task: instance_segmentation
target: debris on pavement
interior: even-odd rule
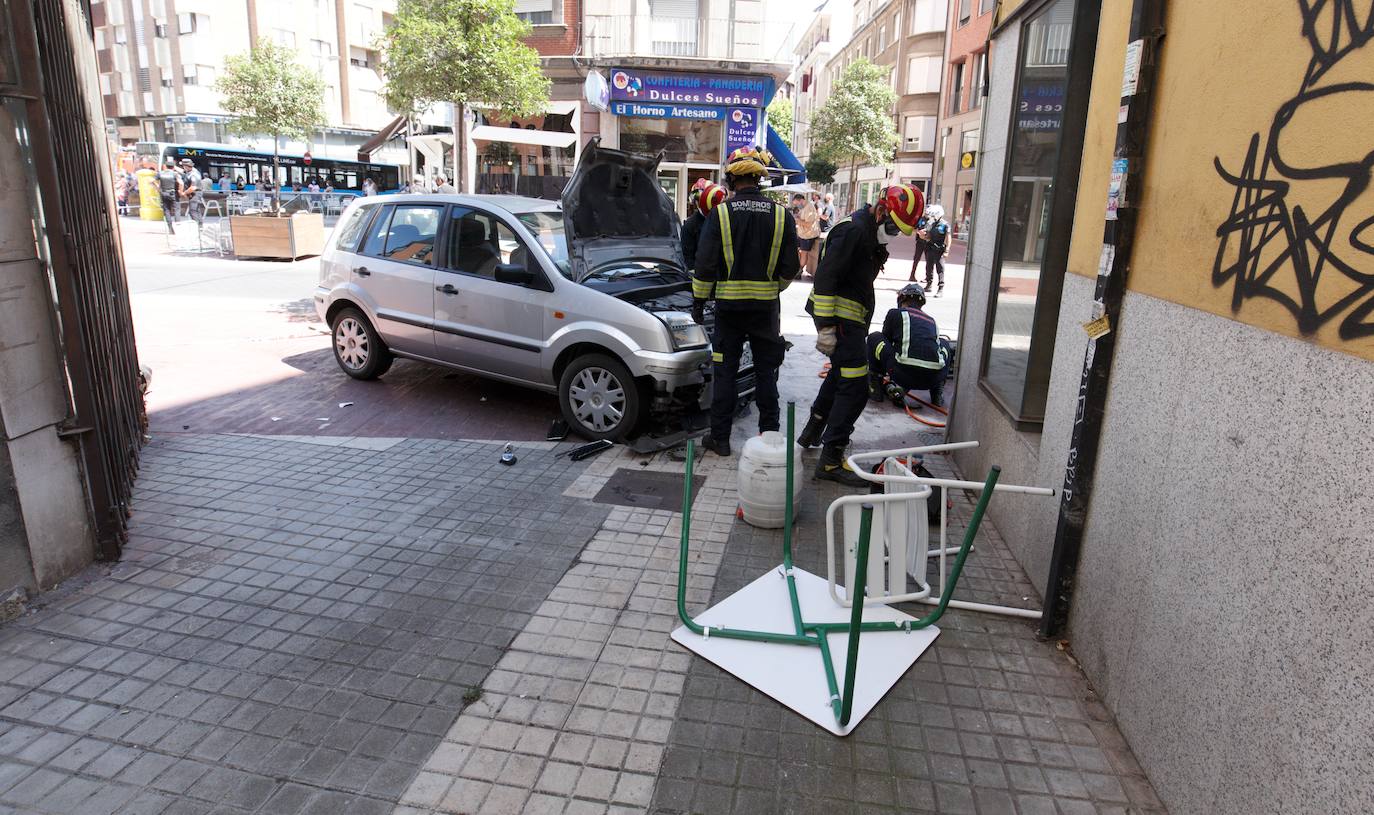
[[[501,456],[500,461],[503,465],[510,466],[515,464],[518,460],[514,452],[513,443],[506,444]]]
[[[356,403],[349,401],[347,402],[342,402],[338,403],[338,408],[345,408],[353,406]]]

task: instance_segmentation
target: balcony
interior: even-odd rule
[[[761,22],[715,18],[588,15],[586,19],[585,47],[589,57],[646,56],[751,60],[763,59]]]

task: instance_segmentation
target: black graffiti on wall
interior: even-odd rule
[[[1370,0],[1297,0],[1311,57],[1296,93],[1279,107],[1266,134],[1253,134],[1239,171],[1228,170],[1219,156],[1213,160],[1217,173],[1235,190],[1230,215],[1216,229],[1219,242],[1211,280],[1216,288],[1232,286],[1232,313],[1253,297],[1280,303],[1294,317],[1298,330],[1307,335],[1338,319],[1338,337],[1346,341],[1374,335],[1374,190],[1370,189],[1374,158],[1374,129],[1368,114],[1374,114],[1374,45],[1374,14]]]

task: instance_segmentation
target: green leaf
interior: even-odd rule
[[[523,42],[531,27],[514,14],[514,0],[400,0],[391,26],[378,38],[377,47],[382,51],[383,95],[390,108],[412,116],[436,103],[485,106],[512,116],[529,116],[542,112],[549,98],[550,83],[541,69],[538,53]]]
[[[326,83],[313,71],[296,62],[295,52],[264,38],[252,51],[227,57],[223,71],[214,86],[222,96],[224,109],[236,117],[227,124],[230,131],[241,135],[268,134],[276,139],[283,136],[304,140],[326,123],[323,102]]]
[[[811,130],[816,155],[837,163],[851,164],[859,162],[875,165],[892,164],[899,141],[892,114],[897,97],[889,85],[888,68],[875,65],[861,57],[847,67],[823,105],[812,117]]]
[[[794,114],[793,101],[789,98],[777,94],[766,109],[766,121],[776,132],[789,148],[793,146],[793,123]]]

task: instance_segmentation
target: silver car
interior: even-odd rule
[[[654,434],[661,439],[680,437],[698,425],[710,398],[710,352],[707,329],[691,320],[690,276],[684,271],[677,214],[655,182],[658,160],[604,148],[592,140],[559,202],[513,196],[426,194],[358,198],[344,213],[325,247],[315,299],[317,312],[331,326],[335,358],[348,376],[368,380],[385,374],[396,356],[429,362],[557,394],[569,428],[588,438],[620,440]],[[744,395],[752,392],[752,368],[745,360],[738,385]]]

